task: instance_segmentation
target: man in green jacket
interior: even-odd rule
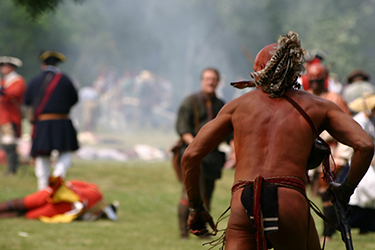
[[[189,96],[183,101],[179,109],[177,118],[176,129],[184,144],[179,155],[182,155],[185,150],[192,141],[200,129],[202,127],[216,116],[225,103],[217,97],[215,92],[220,80],[220,74],[218,70],[214,68],[206,68],[202,71],[201,78],[201,89],[200,91]],[[212,196],[215,184],[215,180],[221,178],[221,171],[225,161],[225,154],[216,148],[203,159],[201,166],[202,173],[201,182],[201,191],[203,199],[207,209],[209,209]],[[181,238],[184,239],[188,237],[187,221],[189,214],[188,206],[189,206],[185,188],[183,187],[182,195],[178,207],[178,211],[180,231]]]

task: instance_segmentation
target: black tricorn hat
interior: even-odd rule
[[[42,62],[46,62],[46,60],[52,59],[57,61],[64,62],[66,60],[66,56],[62,53],[57,51],[49,50],[48,51],[44,51],[40,53],[39,58],[40,61]]]
[[[365,71],[360,69],[356,69],[349,73],[347,77],[347,81],[348,83],[352,83],[352,81],[353,81],[355,77],[362,77],[364,81],[368,81],[370,78],[370,77],[369,73],[365,72]]]

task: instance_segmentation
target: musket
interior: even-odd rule
[[[244,54],[248,61],[251,65],[253,68],[255,61],[255,60],[251,53],[250,52],[247,48],[246,46],[242,46],[241,51],[242,49],[243,54]]]
[[[339,223],[339,227],[341,232],[341,236],[342,240],[345,244],[347,250],[354,250],[353,246],[351,232],[350,221],[350,217],[351,209],[343,202],[342,202],[332,190],[328,189],[328,191],[331,197],[331,200],[335,209],[337,218]]]
[[[230,85],[239,89],[243,89],[249,87],[256,87],[254,81],[250,81],[244,80],[243,81],[233,82],[229,83],[232,84]],[[242,46],[241,50],[253,68],[255,61],[255,60],[251,53],[250,52],[247,48],[246,46]]]

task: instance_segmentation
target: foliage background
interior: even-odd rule
[[[54,6],[44,9],[39,5],[34,6],[42,9],[35,20],[31,18],[30,6],[15,5],[18,0],[5,0],[0,2],[0,13],[2,17],[0,37],[0,48],[1,54],[18,56],[25,62],[25,66],[19,70],[28,80],[40,69],[36,57],[41,50],[50,49],[58,49],[67,54],[68,62],[61,67],[70,73],[82,86],[91,84],[100,71],[106,68],[115,69],[120,75],[125,71],[136,71],[147,69],[173,82],[176,101],[198,87],[199,74],[202,68],[208,66],[218,67],[224,75],[225,84],[240,78],[248,78],[248,73],[252,67],[240,49],[245,46],[253,56],[265,45],[276,41],[279,36],[291,30],[299,33],[304,49],[320,49],[328,54],[326,64],[333,64],[331,70],[339,75],[340,79],[345,83],[345,77],[353,68],[362,68],[372,73],[375,63],[373,59],[375,36],[373,29],[375,0],[320,0],[316,1],[300,0],[275,0],[255,1],[235,0],[231,1],[219,0],[161,0],[157,1],[153,0],[67,1],[60,0],[48,1],[27,1],[31,6],[35,2],[50,2]]]
[[[199,75],[202,68],[208,66],[218,67],[224,75],[224,82],[228,83],[240,77],[247,78],[252,67],[241,50],[244,45],[254,56],[265,45],[275,42],[278,36],[292,30],[299,33],[304,49],[321,49],[328,54],[326,63],[333,63],[331,70],[337,73],[344,83],[346,75],[354,68],[362,68],[372,73],[375,63],[373,59],[375,39],[373,31],[375,0],[319,0],[315,1],[301,0],[267,0],[261,1],[227,0],[91,0],[87,1],[55,0],[1,0],[0,5],[0,54],[16,56],[23,60],[24,66],[18,70],[28,80],[39,71],[38,53],[46,49],[58,49],[67,55],[68,61],[60,67],[69,73],[81,86],[90,85],[102,70],[108,68],[116,70],[120,75],[124,71],[137,72],[145,68],[173,82],[175,103],[179,103],[183,97],[198,87]],[[201,249],[202,241],[196,238],[182,243],[177,236],[177,204],[180,194],[180,185],[176,181],[169,162],[152,163],[148,162],[119,163],[98,161],[92,162],[75,161],[68,177],[92,181],[99,184],[108,200],[120,200],[119,222],[100,221],[96,222],[77,222],[67,225],[45,225],[38,221],[28,221],[19,218],[2,220],[0,224],[0,249]],[[11,177],[0,176],[0,201],[23,196],[35,190],[35,178],[32,167],[26,165],[17,176]],[[226,170],[216,189],[212,213],[216,219],[229,203],[233,173]],[[354,231],[355,249],[374,249],[373,234],[360,236]],[[325,249],[342,249],[343,245],[337,235]],[[173,140],[158,137],[158,143],[165,145]],[[21,3],[35,4],[36,12]],[[24,238],[17,232],[27,232],[30,237]],[[321,222],[317,219],[317,227],[321,228]],[[43,2],[48,4],[40,7]]]

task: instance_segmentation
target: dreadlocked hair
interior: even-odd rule
[[[264,92],[268,93],[270,97],[274,98],[282,96],[288,88],[294,88],[298,89],[302,86],[297,81],[298,77],[306,71],[303,65],[305,50],[301,48],[299,35],[291,30],[288,34],[281,36],[278,40],[276,50],[272,52],[273,56],[267,63],[264,69],[256,72],[251,72],[250,75],[253,78],[259,77],[254,83],[257,87],[261,87]]]

